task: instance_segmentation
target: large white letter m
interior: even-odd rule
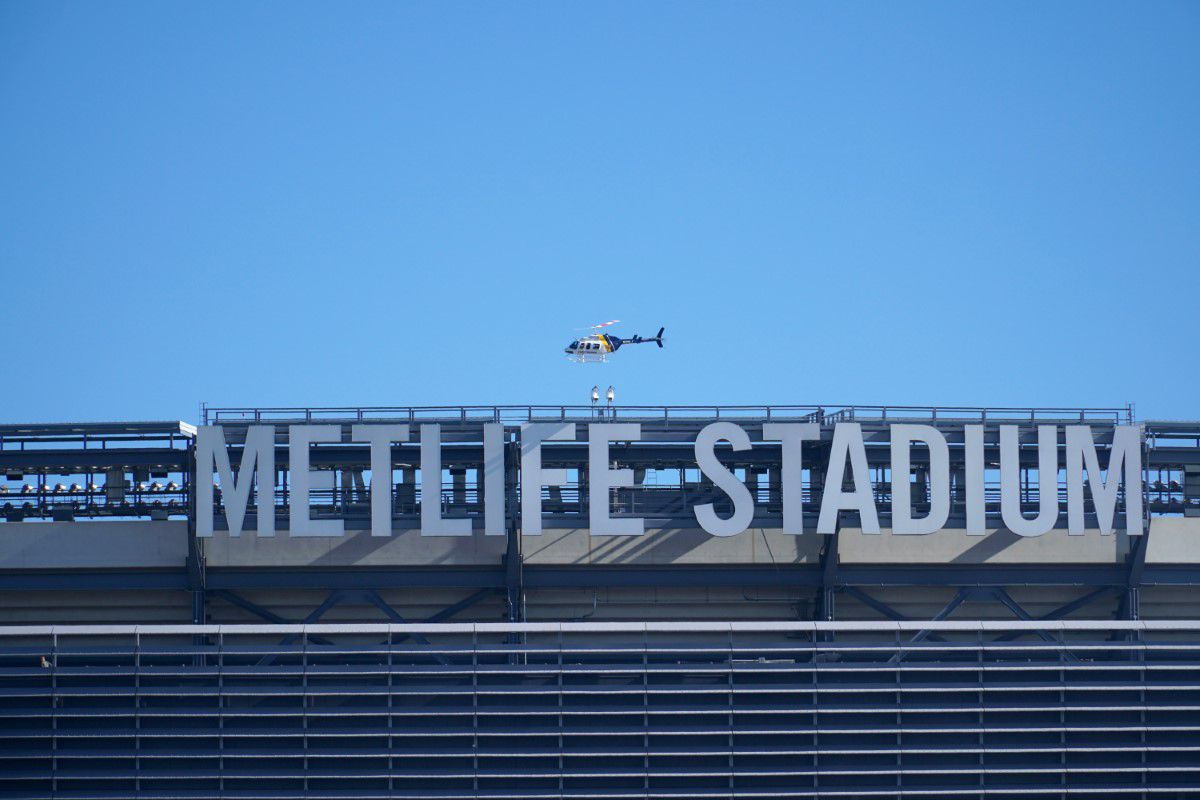
[[[212,475],[215,470],[219,478],[229,536],[241,536],[251,488],[257,476],[257,535],[267,537],[275,535],[274,495],[275,474],[274,453],[275,426],[248,426],[240,464],[236,477],[232,471],[223,426],[202,426],[197,429],[196,450],[196,468],[197,536],[210,538],[213,534],[214,516],[214,487]]]

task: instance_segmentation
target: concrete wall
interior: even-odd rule
[[[814,564],[825,538],[812,533],[788,537],[776,529],[753,528],[733,538],[712,537],[697,528],[651,528],[644,537],[592,537],[587,529],[547,528],[543,535],[524,537],[524,552],[530,565]],[[531,619],[727,619],[807,618],[815,611],[816,593],[812,587],[712,587],[701,584],[665,587],[614,587],[582,590],[529,589],[526,603]],[[423,537],[414,529],[385,539],[357,531],[341,539],[244,536],[233,540],[223,533],[205,542],[210,566],[297,568],[313,566],[498,565],[504,552],[505,538],[477,535],[464,538]],[[187,551],[185,522],[92,522],[66,523],[0,523],[0,570],[181,568]],[[927,536],[864,535],[858,529],[844,529],[839,536],[842,564],[1099,564],[1119,562],[1128,552],[1128,539],[1123,534],[1071,537],[1062,529],[1031,540],[1000,530],[978,538],[950,528]],[[82,590],[0,591],[0,624],[105,622],[188,622],[191,597],[187,591]],[[1152,524],[1147,559],[1150,564],[1200,564],[1200,518],[1156,518]],[[954,597],[955,587],[860,587],[873,598],[914,619],[935,615]],[[383,591],[384,600],[407,619],[423,620],[472,593],[462,589],[410,588]],[[303,619],[324,601],[329,592],[315,585],[312,589],[244,591],[243,596],[289,619]],[[1196,617],[1194,587],[1144,587],[1140,607],[1145,618]],[[1045,614],[1088,593],[1088,587],[1015,587],[1008,591],[1030,614]],[[381,611],[353,593],[326,613],[329,621],[383,620]],[[971,600],[955,611],[954,618],[1010,619],[1013,611],[987,598]],[[222,622],[255,622],[257,617],[214,594],[208,601],[209,619]],[[878,611],[846,592],[836,598],[838,619],[879,619]],[[464,619],[487,621],[504,617],[503,595],[497,593],[459,614]],[[1075,617],[1105,619],[1116,614],[1121,594],[1115,591],[1072,613]]]
[[[497,565],[506,550],[505,536],[486,536],[479,532],[469,537],[422,537],[417,529],[400,530],[392,537],[372,537],[369,531],[349,531],[341,538],[311,537],[290,538],[285,531],[279,531],[275,537],[263,538],[250,533],[234,538],[223,531],[204,541],[206,560],[210,567],[264,567],[417,566]]]
[[[184,565],[188,550],[186,521],[132,521],[34,522],[6,523],[0,526],[0,569],[60,569],[179,568]]]
[[[648,528],[644,536],[591,536],[589,529],[548,529],[540,536],[526,536],[522,543],[526,562],[530,564],[563,565],[596,564],[695,565],[728,564],[789,564],[814,563],[819,555],[823,537],[783,535],[778,529],[752,528],[734,537],[714,537],[698,528],[688,527]]]
[[[1200,518],[1168,517],[1153,518],[1146,554],[1147,564],[1200,564]]]
[[[1004,528],[990,531],[984,536],[971,536],[962,529],[944,529],[929,535],[893,535],[889,528],[876,535],[866,535],[859,529],[843,529],[839,534],[839,558],[843,564],[1041,564],[1054,563],[1109,564],[1122,561],[1129,552],[1128,538],[1123,532],[1105,536],[1092,529],[1081,536],[1070,536],[1065,529],[1056,529],[1040,537],[1023,538]]]
[[[825,537],[810,532],[800,536],[783,535],[778,529],[752,528],[734,537],[714,537],[695,527],[648,528],[642,537],[593,536],[582,528],[547,528],[541,536],[526,536],[522,542],[527,563],[538,565],[804,564],[816,561]],[[497,565],[506,549],[503,536],[422,537],[417,529],[406,529],[391,537],[371,537],[368,531],[353,531],[340,538],[290,538],[284,530],[271,539],[249,533],[235,539],[222,532],[203,542],[208,563],[212,567],[341,567]],[[1002,528],[983,536],[968,536],[962,529],[947,529],[925,536],[893,536],[889,530],[869,536],[856,529],[843,529],[839,537],[839,557],[843,564],[1102,564],[1122,562],[1129,551],[1129,538],[1122,533],[1105,536],[1096,531],[1073,537],[1060,528],[1037,538],[1021,538]],[[0,525],[0,570],[61,569],[179,568],[185,563],[188,531],[183,521],[92,521],[69,523],[7,523]],[[1153,519],[1147,554],[1149,564],[1200,564],[1200,518],[1161,518]]]
[[[526,536],[523,541],[524,555],[529,564],[645,564],[649,565],[735,563],[744,564],[807,563],[816,558],[822,541],[816,536],[797,537],[784,535],[774,529],[753,528],[735,537],[714,537],[697,528],[672,528],[650,529],[641,537],[592,536],[587,529],[546,529],[541,536]],[[391,565],[448,566],[497,565],[506,549],[506,537],[481,535],[478,531],[470,537],[423,537],[418,530],[404,530],[389,538],[370,536],[368,531],[349,532],[342,538],[289,538],[284,531],[269,539],[247,534],[234,539],[221,532],[203,544],[209,566],[387,566]]]
[[[599,565],[814,564],[826,537],[812,533],[792,537],[772,528],[752,528],[734,537],[714,537],[695,527],[648,528],[642,537],[592,536],[587,528],[546,528],[541,536],[525,536],[522,543],[526,562],[533,565]],[[1129,553],[1130,539],[1122,531],[1107,536],[1093,530],[1081,536],[1070,536],[1063,528],[1040,537],[1022,538],[1002,528],[981,536],[971,536],[961,529],[947,529],[925,536],[894,536],[888,528],[878,535],[866,535],[856,528],[846,528],[839,534],[839,558],[843,564],[1121,564]],[[213,566],[277,566],[496,565],[505,550],[505,538],[476,534],[470,537],[424,537],[416,530],[405,530],[390,538],[375,538],[364,532],[347,533],[343,539],[289,539],[284,532],[269,540],[247,534],[234,540],[221,533],[205,543],[208,563]],[[1147,560],[1151,563],[1200,563],[1200,519],[1158,518],[1153,521]]]

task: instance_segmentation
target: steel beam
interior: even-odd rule
[[[959,589],[950,601],[938,612],[929,620],[935,622],[944,620],[956,609],[972,595],[969,589]],[[914,645],[933,635],[932,631],[928,629],[918,631],[909,641],[908,646]],[[898,663],[904,659],[905,653],[901,647],[888,663]]]
[[[839,554],[838,547],[838,533],[836,529],[834,534],[827,536],[820,556],[821,576],[821,581],[815,609],[816,613],[814,618],[820,621],[830,621],[836,618],[836,595],[838,583]]]
[[[250,613],[274,624],[290,624],[292,621],[286,619],[264,607],[252,602],[231,591],[222,589],[213,589],[211,593]]]
[[[869,595],[865,592],[858,588],[853,586],[844,586],[839,590],[853,597],[882,615],[889,619],[898,621],[909,619],[885,603]]]
[[[503,588],[505,584],[504,569],[498,566],[458,567],[452,566],[433,566],[429,567],[384,569],[375,568],[365,569],[342,568],[322,569],[233,569],[209,568],[207,574],[209,587],[227,589],[378,589],[448,587],[471,588]]]
[[[87,591],[108,590],[177,590],[184,591],[189,589],[189,580],[186,568],[167,570],[73,571],[9,571],[0,573],[0,590],[11,590],[29,591],[40,590],[61,592],[79,590]]]

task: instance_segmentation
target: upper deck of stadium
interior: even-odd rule
[[[0,424],[0,591],[9,600],[1,622],[65,622],[80,613],[97,622],[364,621],[447,619],[795,618],[827,619],[1091,616],[1114,618],[1197,616],[1188,589],[1200,581],[1200,421],[1138,421],[1131,408],[1015,408],[836,405],[752,406],[585,406],[544,405],[310,408],[203,408],[199,424],[222,426],[234,466],[249,427],[274,426],[277,537],[225,536],[220,492],[216,497],[216,537],[196,538],[196,426],[180,421]],[[1020,428],[1021,507],[1032,514],[1038,506],[1037,426],[1088,426],[1102,458],[1117,426],[1137,425],[1141,438],[1145,535],[1067,535],[1065,512],[1052,532],[1034,540],[1012,535],[1001,522],[994,431],[1007,424]],[[370,537],[369,453],[348,435],[352,425],[439,425],[442,475],[437,503],[446,518],[468,518],[479,534],[483,515],[484,425],[504,425],[507,535],[438,538],[419,535],[423,498],[418,438],[392,446],[394,537]],[[806,470],[802,492],[806,535],[782,535],[781,445],[763,438],[764,423],[813,422],[821,431],[811,450],[818,461],[839,422],[860,424],[883,536],[865,536],[854,514],[842,514],[835,536],[812,533],[821,502],[820,477]],[[929,424],[949,442],[952,500],[947,525],[932,535],[913,537],[890,536],[889,425]],[[729,499],[696,469],[696,433],[717,420],[744,428],[754,447],[721,456],[754,497],[754,518],[745,533],[721,539],[700,531],[692,509],[701,502],[727,513]],[[585,424],[638,422],[643,440],[612,446],[612,465],[631,469],[635,485],[612,491],[612,515],[646,519],[644,537],[598,536],[588,530],[588,445]],[[311,491],[311,516],[343,521],[347,535],[335,539],[288,537],[289,457],[287,430],[294,425],[341,426],[341,440],[312,447],[311,469],[333,473],[333,488]],[[566,483],[542,488],[545,533],[538,537],[521,535],[518,432],[522,424],[579,423],[578,440],[543,442],[543,465],[566,470]],[[989,536],[971,537],[963,530],[963,430],[970,424],[986,429],[984,498]],[[928,498],[922,448],[913,449],[913,503],[918,513]],[[1058,494],[1067,502],[1060,451]]]

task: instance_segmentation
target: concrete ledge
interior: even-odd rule
[[[83,522],[25,522],[0,524],[0,569],[39,569],[180,568],[185,564],[188,550],[186,521],[98,521]]]
[[[1156,517],[1152,519],[1149,540],[1147,544],[1146,558],[1147,564],[1200,564],[1200,518],[1170,517]]]
[[[1070,536],[1065,529],[1055,529],[1039,537],[1020,537],[1005,528],[994,529],[981,536],[969,536],[964,529],[943,529],[928,535],[894,535],[890,529],[883,529],[879,535],[868,535],[856,528],[846,528],[839,532],[839,561],[844,564],[912,564],[963,565],[1000,564],[1107,564],[1122,563],[1129,550],[1129,539],[1122,531],[1105,536],[1093,529],[1080,536]]]
[[[372,537],[369,531],[347,531],[343,537],[290,537],[286,530],[278,531],[274,537],[263,538],[250,531],[235,539],[222,530],[203,542],[207,565],[214,567],[290,567],[475,566],[496,566],[506,550],[506,536],[484,536],[479,530],[467,537],[441,537],[421,536],[417,529],[398,530],[392,537]]]
[[[527,563],[534,565],[786,565],[815,564],[827,537],[810,532],[800,536],[783,535],[778,529],[754,527],[734,537],[714,537],[695,527],[650,527],[643,536],[594,536],[586,528],[547,528],[541,536],[524,536],[522,543]],[[368,531],[352,531],[340,538],[292,538],[283,530],[271,539],[248,533],[235,539],[222,532],[203,542],[208,564],[214,567],[378,567],[497,566],[507,546],[504,536],[424,537],[416,529],[406,529],[391,537],[371,537]],[[1122,564],[1129,552],[1129,539],[1123,532],[1105,536],[1096,531],[1073,537],[1060,528],[1037,538],[1021,538],[1003,528],[981,536],[968,536],[963,529],[946,529],[925,536],[896,536],[886,529],[879,535],[865,535],[857,528],[846,528],[839,534],[839,557],[842,564],[985,565]],[[179,569],[187,556],[187,526],[184,521],[138,521],[30,522],[0,524],[0,569]],[[1148,541],[1147,564],[1200,564],[1200,518],[1154,517]]]
[[[817,562],[824,537],[783,535],[778,529],[751,528],[733,537],[715,537],[697,527],[648,528],[643,536],[593,536],[588,529],[546,529],[541,536],[525,536],[522,541],[526,563],[537,565],[640,565],[800,564]]]

